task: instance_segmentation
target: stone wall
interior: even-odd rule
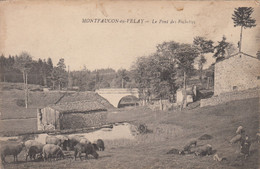
[[[260,89],[254,89],[250,90],[236,92],[232,92],[221,94],[218,96],[214,96],[208,99],[201,99],[200,103],[200,107],[212,106],[225,103],[230,101],[237,100],[241,100],[251,98],[259,98],[260,94]]]
[[[215,64],[215,69],[214,90],[214,95],[219,95],[222,93],[230,92],[235,91],[241,91],[246,90],[251,88],[255,88],[260,86],[260,60],[251,57],[240,53],[239,54],[219,62]]]

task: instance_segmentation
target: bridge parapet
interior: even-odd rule
[[[129,88],[103,88],[105,89],[100,89],[96,90],[96,93],[101,94],[122,94],[135,95],[137,98],[139,94],[139,90],[136,88],[131,88],[133,89]]]

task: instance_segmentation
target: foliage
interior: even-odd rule
[[[232,18],[234,22],[234,27],[239,26],[241,26],[240,38],[239,47],[239,52],[241,52],[242,44],[242,34],[243,28],[251,28],[256,26],[255,22],[257,21],[251,17],[252,14],[254,10],[252,7],[238,7],[240,8],[235,8],[234,13],[233,15],[232,13]]]
[[[32,58],[30,54],[26,52],[22,52],[20,55],[15,57],[15,61],[13,66],[19,70],[23,73],[27,74],[31,68]]]
[[[251,7],[238,7],[240,8],[235,8],[234,13],[233,15],[232,13],[232,18],[234,22],[234,27],[239,26],[241,26],[245,28],[249,28],[254,27],[256,26],[255,22],[257,21],[251,17],[252,12],[253,14],[254,9]]]
[[[229,44],[230,43],[226,42],[226,38],[227,37],[223,36],[221,41],[218,41],[218,45],[216,46],[215,47],[216,52],[214,53],[213,57],[218,58],[216,59],[224,58],[226,53],[226,48],[227,48]]]
[[[214,52],[214,48],[213,43],[215,43],[211,40],[207,40],[207,39],[203,37],[199,37],[199,36],[194,38],[193,43],[197,50],[198,50],[199,54],[200,55],[198,61],[197,59],[198,64],[199,74],[199,78],[202,84],[202,76],[203,64],[207,63],[206,62],[206,60],[204,54],[207,53],[212,53]]]

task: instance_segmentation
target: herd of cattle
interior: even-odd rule
[[[85,159],[90,155],[97,159],[99,156],[97,151],[104,151],[105,147],[102,139],[95,140],[92,144],[89,140],[82,136],[76,135],[72,135],[66,136],[62,135],[52,136],[48,135],[45,140],[46,145],[34,140],[28,140],[24,142],[13,141],[9,141],[1,142],[0,146],[1,154],[1,159],[2,163],[6,163],[5,157],[12,154],[14,158],[14,162],[18,161],[17,157],[24,148],[26,152],[26,156],[25,160],[28,161],[28,157],[32,160],[43,158],[44,161],[51,160],[51,158],[55,158],[56,160],[59,158],[65,158],[63,150],[70,151],[74,151],[74,160],[78,157],[81,159],[81,154],[85,152]]]

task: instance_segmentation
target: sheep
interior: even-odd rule
[[[6,163],[5,158],[5,157],[9,155],[13,155],[14,159],[14,162],[18,162],[18,157],[17,157],[18,155],[22,150],[24,146],[24,143],[23,142],[17,143],[19,142],[1,142],[1,147],[0,149],[1,153],[1,157],[2,163]]]
[[[63,157],[64,160],[64,154],[61,148],[62,147],[57,146],[59,145],[50,144],[46,144],[45,146],[44,144],[43,151],[43,157],[45,162],[46,160],[52,158],[50,157],[55,157],[57,159],[59,157]]]
[[[74,158],[76,162],[76,157],[78,156],[81,160],[81,153],[85,153],[85,157],[87,158],[90,153],[95,159],[96,157],[96,160],[99,156],[97,152],[95,150],[94,146],[91,144],[86,144],[78,143],[74,148]]]
[[[37,141],[33,140],[28,140],[25,142],[26,158],[26,162],[29,155],[30,159],[34,158],[35,159],[36,154],[40,154],[42,153],[42,149],[44,145],[44,144],[41,143]],[[30,147],[35,147],[33,148]]]

